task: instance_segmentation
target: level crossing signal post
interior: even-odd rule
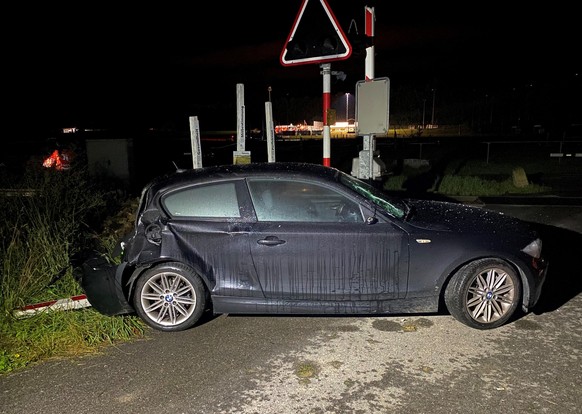
[[[292,66],[308,64],[319,64],[323,78],[323,165],[330,166],[331,162],[331,137],[329,117],[331,98],[331,62],[347,59],[352,55],[352,47],[326,0],[303,0],[299,11],[280,56],[280,61],[283,66]]]

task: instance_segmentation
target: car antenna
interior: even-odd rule
[[[174,166],[176,170],[176,172],[182,172],[183,170],[179,168],[176,162],[172,160],[173,161],[171,161]]]

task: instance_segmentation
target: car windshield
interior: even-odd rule
[[[343,173],[340,176],[340,182],[352,189],[395,217],[400,218],[405,218],[409,208],[402,200],[391,198],[388,195],[369,184],[361,180]]]

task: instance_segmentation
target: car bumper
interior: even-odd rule
[[[99,312],[106,315],[114,315],[132,313],[135,311],[127,300],[123,289],[122,278],[127,263],[123,262],[118,265],[112,264],[102,257],[94,257],[84,262],[81,266],[78,279],[81,286],[85,293],[90,304]]]
[[[529,294],[529,300],[525,301],[524,302],[522,307],[524,312],[528,312],[538,303],[542,293],[544,284],[547,278],[547,276],[549,265],[548,261],[541,259],[543,260],[538,260],[536,266],[532,268],[532,272],[535,276],[534,277],[534,283],[531,284],[532,288]]]

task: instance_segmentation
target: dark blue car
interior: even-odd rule
[[[121,264],[111,264],[98,257],[84,263],[80,282],[92,307],[107,315],[136,313],[151,327],[164,331],[176,331],[191,328],[208,308],[217,314],[387,314],[448,312],[462,323],[477,329],[496,328],[509,321],[520,307],[526,313],[538,302],[547,269],[542,253],[542,242],[528,222],[478,207],[449,202],[397,198],[334,168],[304,163],[257,163],[244,165],[225,165],[177,172],[156,179],[144,188],[137,213],[134,231],[121,242]]]

